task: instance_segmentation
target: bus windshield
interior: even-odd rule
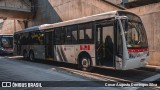
[[[121,16],[126,16],[129,18],[127,19],[120,20],[122,21],[123,29],[124,27],[125,36],[126,40],[127,48],[146,48],[148,47],[148,43],[145,29],[144,28],[143,24],[139,16],[136,15],[132,13],[120,11],[119,14]]]
[[[2,37],[1,40],[1,44],[3,48],[13,48],[13,38],[11,37]]]
[[[144,27],[143,26],[142,22],[140,22],[132,20],[128,20],[128,26],[126,30],[125,28],[125,34],[127,46],[129,48],[144,48],[148,47],[147,39]]]

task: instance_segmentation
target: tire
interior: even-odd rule
[[[29,60],[34,61],[35,59],[33,51],[30,51],[29,56]]]
[[[91,59],[88,57],[83,57],[80,59],[80,63],[79,63],[82,70],[85,71],[91,71],[92,69]]]
[[[23,57],[26,61],[28,59],[27,52],[25,50],[23,53]]]

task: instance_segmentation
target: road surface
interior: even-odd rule
[[[24,59],[20,57],[8,56],[2,56],[4,57],[0,57],[0,81],[18,81],[18,82],[22,81],[27,82],[25,81],[32,82],[36,82],[51,81],[47,83],[53,84],[55,85],[52,85],[57,87],[52,87],[32,88],[12,88],[13,89],[18,90],[58,90],[56,89],[65,90],[113,90],[129,90],[127,89],[133,90],[137,90],[135,89],[142,90],[153,90],[156,88],[154,87],[144,87],[146,88],[138,87],[105,87],[105,82],[119,82],[117,83],[126,82],[134,82],[145,81],[150,80],[150,82],[158,80],[159,81],[160,80],[160,76],[158,72],[154,72],[139,70],[119,71],[112,70],[108,69],[96,68],[92,71],[90,72],[86,72],[82,71],[77,68],[76,69],[76,65],[60,63],[53,62],[49,61],[45,62],[39,61],[34,62],[23,60]],[[91,81],[105,81],[103,87],[103,83],[93,82]],[[9,88],[0,88],[0,90],[12,90]],[[67,87],[67,83],[71,83],[70,86]],[[61,87],[60,87],[61,85],[66,87]],[[58,82],[56,84],[56,81],[60,81]],[[73,87],[69,87],[72,86],[73,84]],[[70,81],[72,82],[67,82]],[[81,85],[76,85],[79,84]]]

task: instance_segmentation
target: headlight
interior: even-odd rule
[[[137,57],[137,53],[133,52],[129,52],[129,58],[136,58]]]
[[[129,52],[129,58],[133,58],[146,56],[148,55],[148,51],[144,51],[146,52]]]

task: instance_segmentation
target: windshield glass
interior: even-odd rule
[[[121,16],[127,16],[128,18],[129,19],[121,20],[123,25],[123,27],[125,31],[124,30],[125,34],[126,42],[128,48],[146,48],[148,47],[148,43],[145,29],[144,28],[143,24],[140,18],[141,17],[139,17],[136,15],[132,13],[120,11],[119,12],[118,14]]]
[[[11,37],[1,37],[1,44],[3,48],[13,48],[13,38]]]
[[[128,25],[127,23],[128,26],[125,30],[125,34],[127,46],[128,48],[132,48],[145,47],[143,48],[148,47],[147,39],[144,27],[143,26],[142,22],[140,22],[132,20],[128,20]]]

